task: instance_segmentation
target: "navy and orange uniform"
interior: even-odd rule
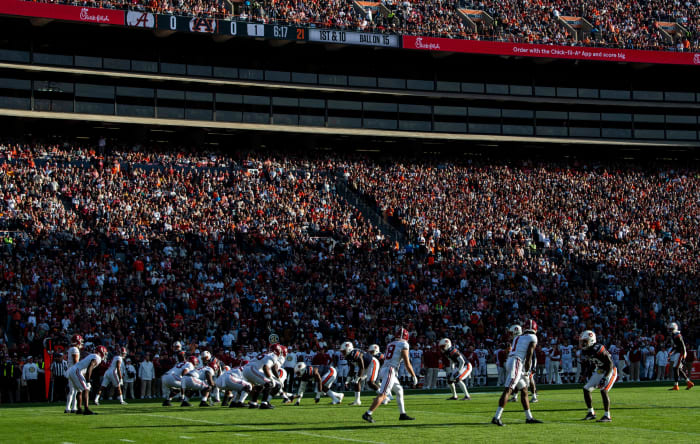
[[[316,371],[320,376],[325,374],[329,372],[330,368],[329,366],[321,365],[310,366],[307,366],[305,372],[298,378],[302,381],[308,382],[314,380],[314,375]]]
[[[354,376],[356,372],[362,369],[366,369],[371,363],[374,357],[368,352],[364,352],[356,349],[346,356],[347,361],[350,366],[349,376]]]
[[[581,373],[585,375],[594,370],[599,373],[608,374],[614,366],[611,354],[609,352],[603,344],[597,343],[592,346],[581,350],[581,354],[585,372]]]
[[[678,353],[685,358],[687,352],[685,344],[680,331],[676,331],[678,332],[673,333],[672,340],[672,347],[671,354]]]
[[[462,353],[454,345],[442,352],[445,359],[448,360],[453,367],[459,369],[465,366],[467,361]]]

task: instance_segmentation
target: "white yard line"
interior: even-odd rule
[[[179,436],[180,439],[184,439],[189,440],[194,439],[193,437],[187,436]]]
[[[125,442],[134,443],[137,441],[126,439],[120,439],[120,441]]]
[[[381,442],[356,439],[332,435],[326,435],[296,430],[269,430],[269,432],[276,433],[289,433],[306,436],[353,442],[376,444],[385,444]],[[216,425],[228,425],[233,427],[237,427],[249,429],[258,429],[258,426],[235,424],[229,424],[199,419],[186,418],[166,415],[146,414],[133,414],[139,416],[147,416],[168,419],[174,419],[189,422],[193,422]],[[236,434],[243,436],[250,436],[243,434]]]
[[[694,436],[700,436],[700,433],[668,430],[650,429],[629,427],[612,425],[607,425],[607,424],[601,427],[616,429],[648,433],[658,432],[663,433],[680,434]],[[457,416],[464,417],[477,417],[483,419],[484,424],[490,423],[490,419],[486,418],[484,415],[466,414],[452,412],[422,411],[411,410],[411,413],[421,413],[429,415]],[[586,427],[588,431],[592,430],[586,425],[569,422],[548,421],[548,423],[555,424],[578,427]]]

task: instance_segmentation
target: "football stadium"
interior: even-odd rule
[[[699,443],[700,304],[700,2],[649,0],[68,0],[0,0],[0,443],[344,442],[377,443],[478,442]]]

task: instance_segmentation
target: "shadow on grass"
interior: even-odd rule
[[[218,428],[218,430],[211,430],[197,431],[201,433],[242,432],[246,433],[255,432],[295,432],[310,433],[326,431],[351,430],[387,429],[398,428],[404,429],[409,428],[439,428],[455,426],[474,426],[493,427],[489,422],[458,422],[431,424],[412,423],[408,424],[404,422],[400,424],[371,424],[360,422],[358,424],[333,426],[287,427],[290,424],[276,423],[252,424],[240,426],[233,424],[171,424],[149,425],[107,426],[95,427],[95,429],[148,429],[171,428],[188,428],[197,427]],[[230,430],[221,430],[222,427],[232,428]]]

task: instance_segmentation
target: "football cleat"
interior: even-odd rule
[[[460,399],[456,396],[451,396],[453,397],[446,398],[446,400],[456,400]]]
[[[591,413],[589,412],[583,420],[591,420],[596,419],[596,415],[593,413]]]
[[[315,403],[319,403],[320,401],[320,397],[316,397],[315,399]]]
[[[171,406],[172,405],[170,400],[164,400],[162,404],[162,406],[167,407]]]
[[[361,405],[361,401],[355,401],[352,403],[348,405],[352,406],[359,406]]]
[[[181,405],[179,406],[184,407],[191,407],[191,404],[187,401],[182,401]]]
[[[526,423],[529,424],[538,424],[543,423],[543,422],[534,418],[529,418],[531,419],[526,419]]]
[[[387,397],[383,400],[382,405],[385,405],[389,403],[390,401],[391,400]]]
[[[341,404],[344,398],[344,394],[343,393],[339,393],[338,396],[338,400],[339,401],[331,403],[334,405]]]
[[[71,411],[66,409],[65,411],[64,409],[64,413],[69,414],[73,412]]]
[[[205,401],[200,401],[199,406],[200,407],[210,407],[209,403]]]
[[[496,425],[499,426],[505,426],[501,420],[500,418],[493,417],[491,423]]]
[[[691,381],[689,380],[688,379],[687,384],[686,390],[689,390],[693,388],[695,384]]]
[[[462,401],[466,401],[471,399],[471,397],[467,395],[466,395],[462,398],[461,399]]]
[[[515,396],[511,396],[511,398],[509,398],[508,402],[517,402],[518,398]]]
[[[603,416],[602,418],[597,421],[598,422],[604,423],[608,423],[612,422],[611,418],[608,416]]]
[[[96,398],[93,402],[93,404],[99,406],[100,404],[98,400]]]
[[[404,413],[399,415],[399,420],[415,420],[415,418],[408,415]]]
[[[259,405],[255,402],[249,402],[248,404],[248,408],[251,409],[255,409],[259,408]]]
[[[121,400],[120,405],[128,405],[128,403],[124,401],[122,401]]]
[[[274,409],[275,407],[269,403],[265,402],[260,405],[259,409]]]
[[[538,402],[538,398],[536,397],[532,397],[530,401],[530,403],[536,403]]]
[[[78,410],[74,410],[73,413],[81,415],[79,414],[83,414],[83,410],[81,409],[76,409]]]
[[[362,415],[362,419],[370,423],[375,423],[375,421],[372,415],[371,415],[366,412]]]
[[[98,414],[89,409],[84,409],[83,414],[84,415],[95,415]]]
[[[668,390],[672,391],[679,391],[679,387],[678,385],[674,385],[671,389]]]

